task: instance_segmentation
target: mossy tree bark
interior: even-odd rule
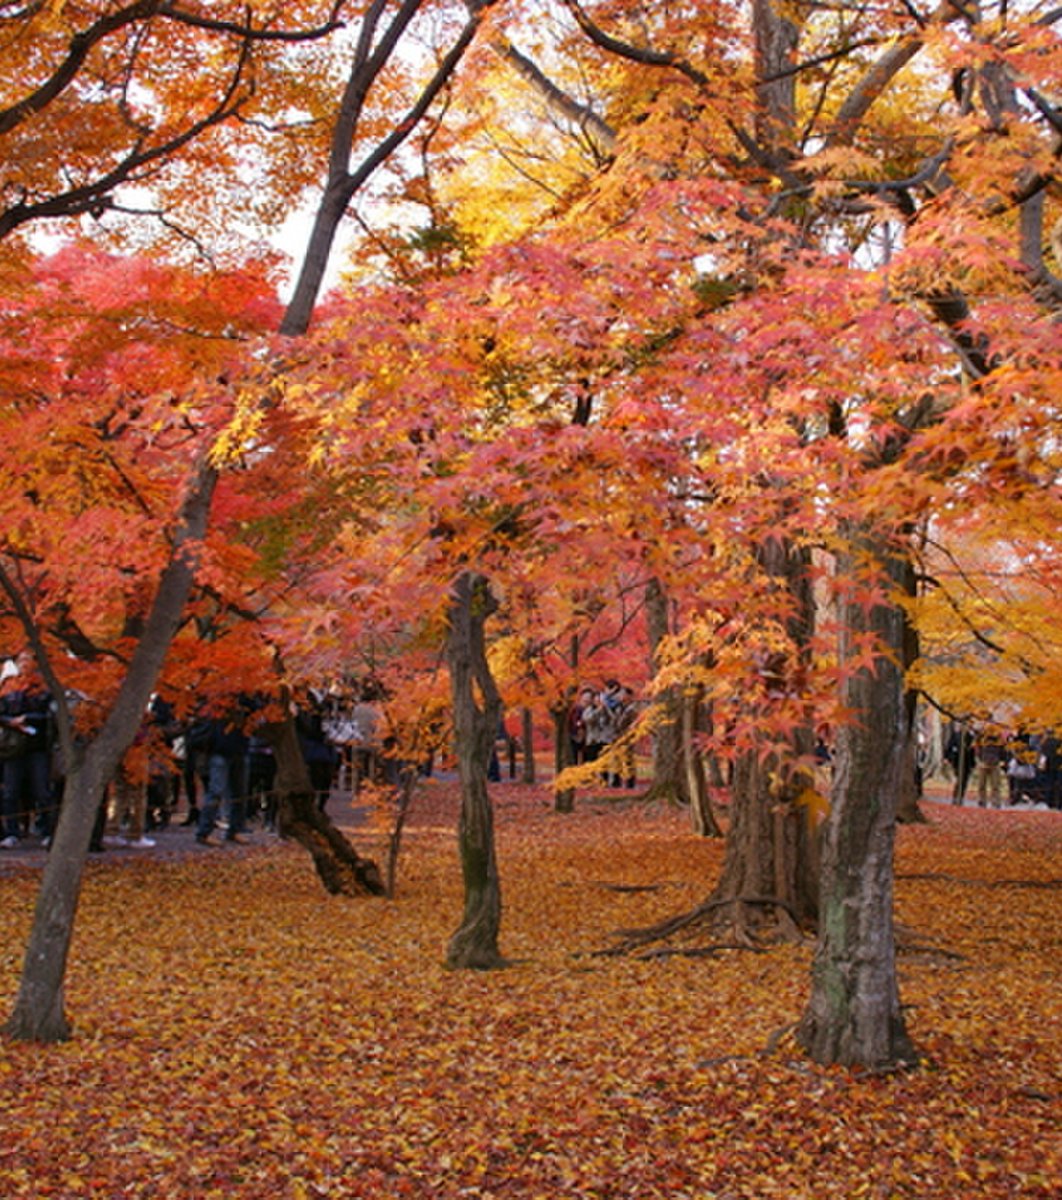
[[[838,731],[830,812],[823,831],[819,939],[813,966],[810,999],[797,1031],[798,1040],[815,1062],[880,1068],[914,1061],[916,1055],[906,1031],[898,992],[893,924],[893,858],[897,804],[907,752],[908,726],[902,666],[906,619],[899,604],[886,600],[869,607],[855,599],[842,601],[839,659],[843,671],[842,700],[854,719]],[[866,530],[853,530],[852,550],[839,565],[842,575],[853,573],[869,561],[880,564],[892,584],[902,593],[907,563]],[[853,664],[868,632],[877,638],[881,652],[873,668]]]
[[[465,894],[463,919],[448,945],[447,963],[450,967],[487,969],[505,965],[497,946],[502,912],[500,882],[496,857],[492,805],[487,784],[488,767],[502,712],[501,700],[486,656],[485,625],[498,606],[486,577],[467,570],[456,580],[450,601],[447,652],[451,681],[455,746],[461,789],[461,807],[458,836]]]

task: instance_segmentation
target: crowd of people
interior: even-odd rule
[[[630,739],[623,738],[635,721],[637,709],[632,689],[610,678],[600,692],[589,686],[582,687],[569,710],[568,723],[571,762],[575,765],[592,763],[607,757],[608,765],[601,773],[601,779],[605,786],[635,788],[636,774],[634,747]],[[607,755],[612,744],[616,744],[616,754]]]
[[[1004,801],[1012,805],[1024,802],[1044,804],[1053,809],[1062,809],[1062,789],[1059,778],[1059,737],[1052,732],[1033,733],[1020,729],[1008,731],[996,725],[986,723],[976,727],[966,724],[956,724],[950,729],[943,753],[953,776],[952,801],[956,804],[963,804],[971,778],[975,781],[977,803],[983,807],[1000,807]]]
[[[102,852],[109,844],[148,849],[156,845],[152,835],[174,822],[193,828],[197,843],[204,845],[242,841],[252,821],[274,829],[277,821],[276,762],[271,742],[262,734],[262,700],[241,696],[222,712],[202,708],[189,719],[179,719],[166,699],[154,694],[133,746],[127,751],[103,797],[91,839],[90,852]],[[0,693],[0,850],[16,849],[29,840],[48,848],[53,836],[62,794],[64,770],[58,748],[54,701],[27,656],[8,668]],[[294,713],[295,730],[318,806],[325,806],[341,766],[354,771],[354,782],[382,767],[379,709],[367,696],[343,708],[343,721],[326,693],[308,689],[298,700]]]

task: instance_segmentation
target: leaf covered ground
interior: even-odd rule
[[[318,1197],[677,1198],[1053,1198],[1062,1181],[1062,971],[1062,817],[1052,813],[986,812],[928,804],[932,825],[900,830],[897,893],[902,997],[924,1064],[913,1072],[874,1076],[814,1067],[785,1036],[766,1054],[770,1036],[800,1015],[807,987],[811,947],[644,961],[595,955],[616,928],[651,923],[704,899],[721,865],[721,844],[693,838],[682,815],[662,808],[586,800],[572,817],[553,814],[543,792],[507,785],[496,791],[505,913],[501,947],[513,964],[499,973],[454,973],[441,964],[461,908],[453,784],[428,783],[406,838],[396,901],[354,901],[326,896],[299,848],[281,844],[229,859],[219,852],[174,860],[93,864],[86,883],[66,989],[76,1037],[51,1048],[0,1042],[0,1196],[15,1197],[301,1198]],[[11,1009],[38,875],[24,871],[1,878],[0,1004]]]

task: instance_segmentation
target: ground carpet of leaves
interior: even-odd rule
[[[299,848],[280,844],[234,858],[208,851],[182,861],[93,864],[85,888],[66,991],[76,1037],[57,1047],[0,1043],[0,1197],[22,1197],[288,1198],[314,1197],[651,1198],[1050,1198],[1060,1196],[1062,815],[928,807],[932,825],[900,830],[897,893],[902,997],[925,1064],[913,1072],[872,1076],[813,1066],[786,1036],[765,1053],[771,1035],[801,1014],[812,947],[644,961],[595,955],[617,927],[649,924],[704,899],[721,865],[722,845],[691,836],[681,813],[629,802],[584,801],[573,816],[554,815],[543,792],[508,784],[496,790],[507,970],[489,973],[449,973],[441,963],[461,908],[453,784],[428,783],[405,841],[395,901],[328,898]],[[35,893],[36,872],[1,877],[0,1003],[11,1009]]]

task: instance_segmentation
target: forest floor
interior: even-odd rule
[[[66,1001],[74,1039],[52,1047],[0,1042],[0,1197],[304,1200],[309,1197],[693,1200],[873,1198],[1058,1200],[1062,1165],[1062,813],[925,804],[929,824],[899,830],[896,885],[901,999],[922,1063],[911,1071],[877,1074],[816,1067],[784,1031],[805,1004],[813,945],[642,960],[601,955],[617,929],[650,924],[691,907],[708,894],[722,864],[722,843],[692,836],[683,813],[617,793],[580,799],[575,814],[555,815],[545,790],[508,783],[494,788],[504,907],[501,947],[511,964],[499,972],[450,972],[443,965],[447,940],[460,920],[462,897],[454,834],[458,796],[453,781],[428,781],[418,793],[404,840],[394,901],[328,897],[303,850],[263,835],[233,852],[183,849],[186,830],[160,833],[157,852],[108,851],[89,865],[67,979]],[[27,852],[0,874],[0,1008],[11,1010],[43,857]],[[384,858],[383,833],[361,823],[358,850]]]

